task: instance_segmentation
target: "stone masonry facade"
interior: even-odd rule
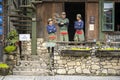
[[[55,73],[53,74],[60,75],[98,75],[102,76],[109,75],[120,75],[120,58],[118,57],[96,57],[95,55],[93,56],[84,57],[82,56],[77,57],[71,56],[64,56],[59,53],[58,54],[55,50],[54,57],[54,67],[52,71],[53,72]],[[49,53],[47,53],[47,48],[42,46],[44,46],[44,40],[42,39],[38,39],[37,44],[38,44],[37,48],[38,56],[39,54],[41,58],[42,57],[43,60],[40,60],[44,62],[40,62],[40,63],[44,63],[45,60],[48,60],[49,62]],[[23,52],[27,55],[30,55],[31,53],[31,44],[29,41],[28,44],[22,44],[24,48]],[[48,66],[50,65],[45,65],[45,67]],[[46,56],[47,54],[47,58]]]

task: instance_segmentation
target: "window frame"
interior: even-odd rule
[[[106,31],[106,32],[110,31],[114,31],[114,29],[115,25],[114,27],[115,22],[114,18],[115,12],[115,3],[112,1],[103,1],[102,4],[102,20],[101,18],[102,24],[102,31]],[[112,23],[106,23],[105,21],[104,10],[108,10],[106,9],[104,9],[104,3],[112,3],[113,4],[112,13]],[[106,24],[112,24],[112,29],[111,30],[107,30],[104,25]]]

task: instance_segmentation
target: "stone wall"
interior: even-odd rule
[[[53,72],[54,70],[55,74],[60,75],[98,75],[102,76],[107,75],[120,75],[120,58],[118,57],[96,57],[95,55],[93,56],[84,57],[82,56],[79,57],[63,56],[59,53],[55,51],[54,56],[54,67]],[[44,46],[43,47],[44,43],[43,39],[38,39],[38,43],[37,41],[38,46],[37,49],[38,55],[41,55],[41,57],[46,59],[46,57],[44,57],[47,52],[47,50]],[[31,54],[31,46],[30,48],[31,43],[29,42],[25,42],[21,45],[23,45],[23,50],[24,48],[23,54]],[[47,54],[48,56],[50,55],[48,54]]]
[[[54,65],[56,74],[67,74],[72,75],[70,74],[75,75],[120,75],[120,60],[119,58],[109,57],[99,58],[94,56],[90,57],[92,56],[86,57],[77,57],[65,56],[61,56],[57,54],[54,57]]]

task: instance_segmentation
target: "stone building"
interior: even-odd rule
[[[17,30],[19,34],[30,34],[31,36],[31,40],[22,42],[22,56],[26,57],[25,58],[24,60],[19,59],[18,61],[19,65],[15,65],[15,67],[13,70],[13,74],[24,75],[47,75],[51,74],[56,75],[105,75],[120,75],[120,62],[119,55],[115,56],[112,56],[114,52],[109,54],[109,51],[107,55],[107,56],[102,57],[102,52],[99,53],[101,54],[96,54],[96,50],[94,42],[99,41],[105,42],[110,41],[113,46],[120,46],[119,44],[120,38],[120,26],[119,17],[118,17],[120,12],[119,7],[120,9],[120,1],[118,0],[7,0],[9,1],[4,1],[5,5],[4,4],[5,11],[9,14],[5,15],[5,16],[5,35],[13,28]],[[49,57],[49,52],[48,54],[47,49],[44,45],[46,40],[47,35],[46,31],[47,19],[51,17],[56,13],[61,14],[62,11],[65,11],[70,21],[70,24],[68,29],[70,42],[66,43],[62,42],[59,42],[59,38],[58,37],[58,41],[54,55],[53,59]],[[67,48],[75,47],[79,47],[82,45],[74,45],[70,46],[67,44],[75,44],[74,42],[72,43],[74,34],[75,32],[73,28],[74,22],[76,17],[75,17],[78,12],[82,15],[82,18],[85,23],[84,29],[86,42],[82,43],[80,42],[77,44],[84,44],[91,47],[91,52],[86,52],[90,55],[84,56],[82,55],[78,56],[74,56],[74,51],[72,51],[72,56],[70,55],[65,56],[65,51],[63,54],[59,52],[59,50],[61,51],[66,49]],[[51,67],[49,61],[52,59],[52,63],[55,66],[52,66],[52,71],[48,69]],[[57,36],[59,36],[59,27],[58,29]],[[118,54],[120,53],[118,50],[117,53],[114,54]],[[81,52],[77,52],[78,55]],[[67,50],[66,51],[68,54]]]

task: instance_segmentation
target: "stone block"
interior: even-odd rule
[[[64,69],[58,69],[57,72],[57,74],[66,74],[66,70]]]
[[[55,61],[56,60],[60,60],[60,56],[54,56]]]
[[[76,62],[77,67],[78,66],[82,64],[80,62]]]
[[[74,66],[75,65],[75,61],[70,61],[72,62],[68,62],[67,65],[70,66]]]
[[[76,70],[77,73],[82,73],[82,71],[81,67],[77,67]]]
[[[90,74],[90,70],[88,69],[83,69],[83,73],[86,74]]]
[[[103,74],[107,74],[108,73],[107,69],[103,69],[102,72]]]
[[[92,65],[92,69],[96,69],[94,70],[100,69],[100,66],[98,65]]]
[[[75,69],[70,69],[68,72],[68,74],[75,74]]]
[[[108,74],[117,74],[116,70],[114,69],[108,69]]]

